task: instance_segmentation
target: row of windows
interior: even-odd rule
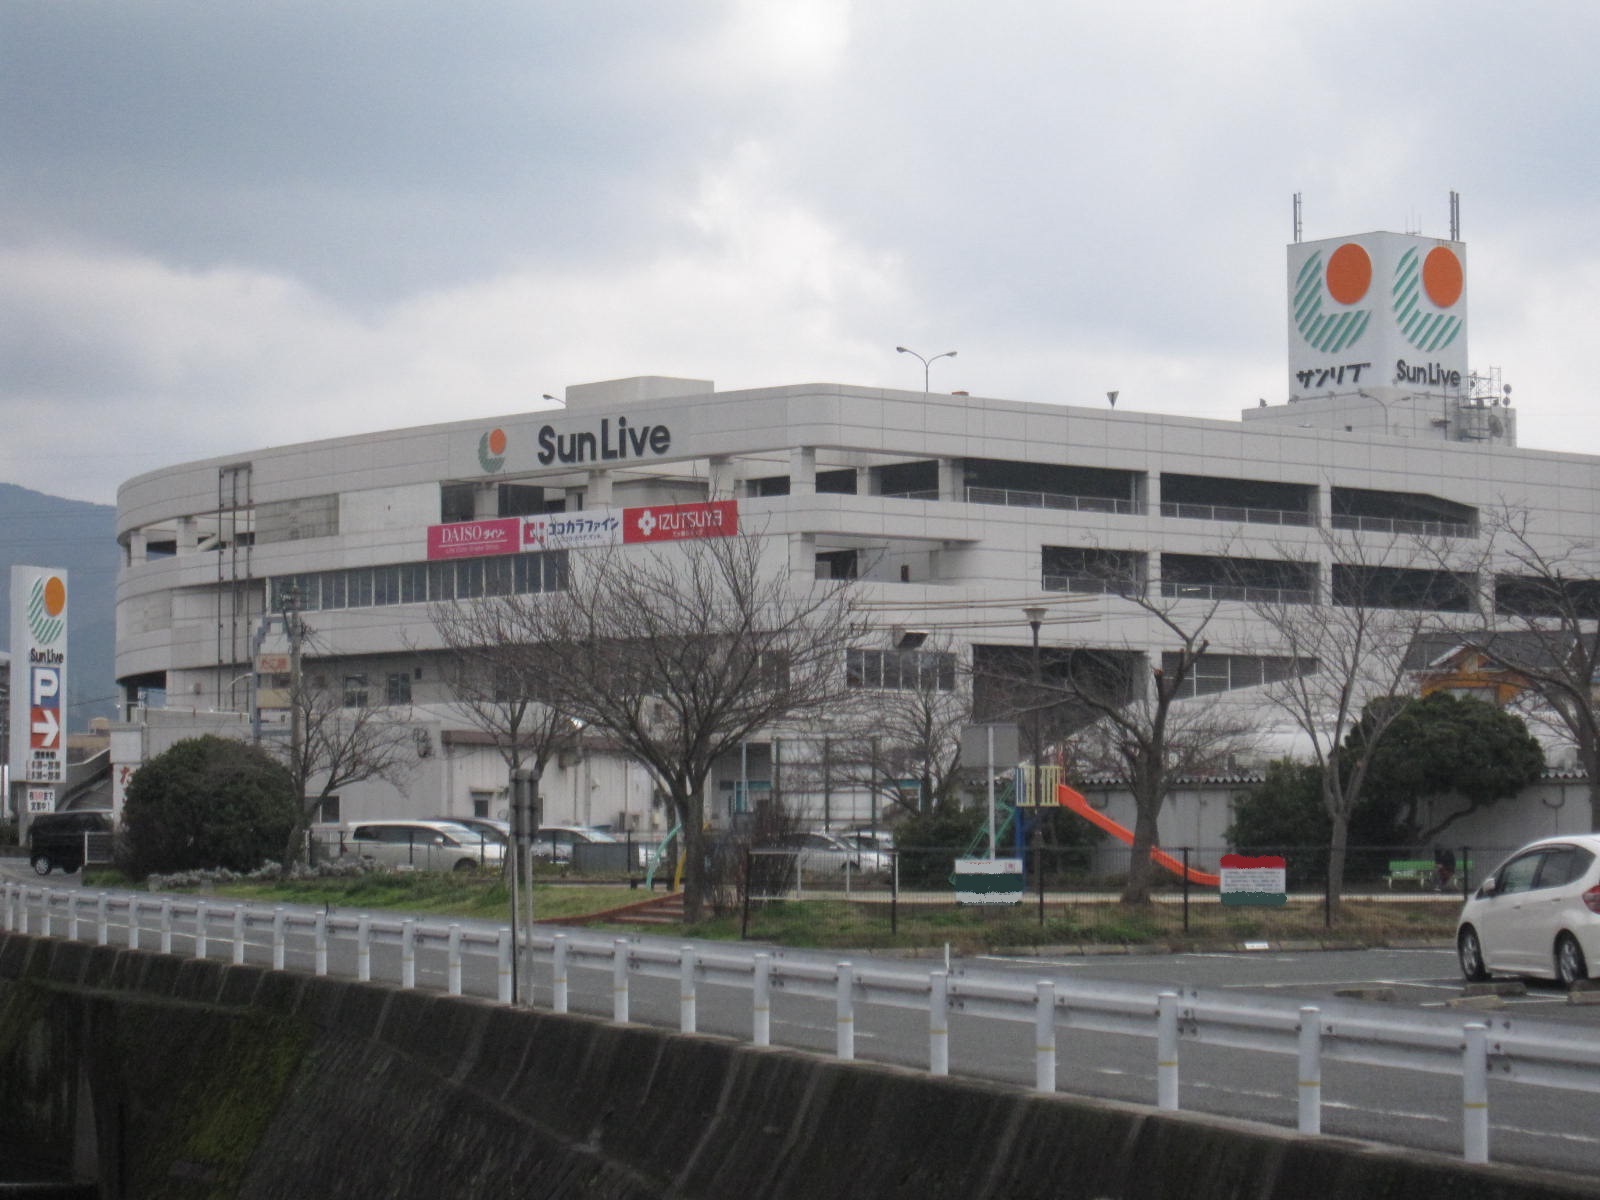
[[[956,679],[956,655],[952,652],[913,650],[877,650],[851,649],[847,655],[847,685],[852,688],[885,690],[928,691],[953,691]]]
[[[1307,562],[1161,553],[1161,596],[1266,603],[1315,604],[1318,568]],[[1331,599],[1335,605],[1467,613],[1477,609],[1477,577],[1468,572],[1335,563],[1331,569]],[[1144,590],[1147,555],[1136,551],[1044,546],[1041,583],[1046,590],[1119,593]],[[1566,613],[1588,618],[1600,614],[1600,580],[1541,580],[1499,575],[1495,581],[1495,612],[1526,616],[1557,616]]]
[[[1317,667],[1316,659],[1273,656],[1202,654],[1195,661],[1189,674],[1174,692],[1177,697],[1186,698],[1272,683],[1315,672]],[[1175,676],[1178,669],[1178,655],[1166,652],[1163,656],[1163,670],[1168,678]]]
[[[443,562],[412,563],[317,572],[275,577],[270,582],[270,605],[275,612],[283,609],[291,597],[300,612],[439,602],[495,596],[566,590],[570,576],[567,551],[547,551],[537,553],[477,558]]]

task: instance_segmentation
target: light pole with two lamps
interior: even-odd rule
[[[929,382],[931,363],[942,358],[954,358],[958,352],[954,350],[927,357],[904,346],[896,346],[896,352],[904,354],[910,354],[924,364],[924,391],[926,396],[929,392]]]

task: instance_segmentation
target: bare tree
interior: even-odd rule
[[[847,786],[872,793],[886,812],[946,809],[958,804],[962,781],[961,732],[972,719],[972,680],[970,671],[960,663],[947,635],[938,635],[919,648],[883,651],[874,665],[882,665],[877,678],[852,663],[850,696],[838,713],[852,732],[836,740],[838,775]],[[917,780],[916,794],[908,798],[904,780]]]
[[[1600,553],[1591,541],[1556,541],[1537,537],[1527,511],[1505,505],[1488,518],[1485,561],[1493,570],[1493,602],[1476,629],[1437,635],[1476,650],[1488,666],[1506,674],[1521,694],[1514,705],[1528,721],[1552,731],[1572,745],[1588,780],[1591,829],[1600,830],[1600,708],[1595,681],[1600,679]]]
[[[554,755],[576,741],[579,725],[557,705],[548,702],[542,680],[549,674],[545,663],[548,647],[518,641],[519,631],[507,623],[512,614],[492,599],[430,605],[431,623],[446,651],[440,670],[455,706],[470,723],[490,737],[510,773],[529,764],[541,775]]]
[[[848,584],[828,580],[797,588],[786,562],[775,570],[762,570],[759,538],[743,535],[654,546],[616,548],[576,553],[566,591],[498,598],[511,644],[540,648],[541,688],[555,708],[610,732],[620,746],[646,765],[667,797],[681,830],[685,854],[685,919],[700,919],[705,891],[705,785],[715,763],[754,733],[790,720],[801,720],[837,701],[843,690],[845,651],[859,632]]]
[[[294,778],[301,799],[300,818],[290,834],[284,857],[284,869],[303,857],[306,831],[327,800],[352,784],[378,778],[399,787],[414,767],[418,754],[417,730],[409,721],[409,711],[374,705],[363,689],[353,690],[323,674],[316,659],[306,661],[289,690],[292,734],[272,745]],[[306,637],[303,627],[296,637]]]
[[[1342,894],[1350,820],[1360,800],[1369,764],[1394,718],[1404,709],[1400,703],[1368,705],[1374,699],[1414,695],[1415,683],[1406,655],[1417,634],[1437,621],[1439,612],[1470,610],[1475,589],[1470,579],[1457,572],[1418,565],[1436,560],[1427,547],[1401,535],[1380,536],[1323,528],[1318,539],[1332,568],[1325,595],[1302,594],[1292,588],[1258,589],[1249,598],[1255,614],[1271,630],[1286,667],[1262,689],[1270,701],[1303,733],[1321,778],[1322,802],[1331,822],[1329,869],[1333,907],[1337,908]],[[1299,562],[1315,587],[1320,565],[1286,548],[1284,561]],[[1364,709],[1372,720],[1354,749],[1345,745],[1350,730],[1361,720]]]
[[[1142,654],[1104,654],[1079,649],[1065,656],[1046,681],[1048,689],[1081,712],[1080,727],[1068,738],[1079,769],[1111,775],[1123,783],[1134,799],[1135,815],[1129,872],[1121,898],[1123,904],[1146,904],[1158,869],[1149,856],[1157,845],[1159,816],[1178,778],[1211,770],[1248,743],[1252,724],[1233,707],[1193,695],[1194,668],[1210,647],[1204,635],[1218,610],[1217,600],[1176,600],[1152,596],[1145,589],[1129,589],[1123,597],[1164,629],[1168,646],[1159,663],[1147,664]]]

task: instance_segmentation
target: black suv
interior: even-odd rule
[[[86,834],[109,834],[112,830],[110,815],[104,811],[80,810],[38,814],[30,819],[28,836],[30,860],[38,875],[47,875],[54,867],[71,874],[84,864]]]

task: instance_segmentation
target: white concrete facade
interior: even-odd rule
[[[889,645],[893,627],[948,626],[953,650],[1030,644],[1022,606],[1045,606],[1043,644],[1118,648],[1159,655],[1165,643],[1153,618],[1093,582],[1104,570],[1133,571],[1158,595],[1222,596],[1233,577],[1220,560],[1315,561],[1310,577],[1264,577],[1264,586],[1306,587],[1308,601],[1327,603],[1335,566],[1320,529],[1358,524],[1378,538],[1417,529],[1470,548],[1480,535],[1479,516],[1504,503],[1534,513],[1539,536],[1556,541],[1592,535],[1600,515],[1599,458],[1515,447],[1511,411],[1496,404],[1498,437],[1477,437],[1473,400],[1415,392],[1379,401],[1356,391],[1245,411],[1240,422],[818,383],[718,393],[708,381],[649,378],[570,387],[565,408],[374,433],[187,463],[132,478],[118,492],[118,535],[126,553],[117,593],[117,675],[129,702],[162,695],[171,706],[238,712],[251,668],[250,645],[276,579],[373,568],[411,568],[371,586],[406,586],[428,562],[429,527],[549,511],[575,512],[737,499],[740,529],[766,538],[768,559],[803,579],[854,572]],[[354,591],[342,606],[307,610],[323,669],[358,678],[381,696],[391,677],[406,675],[410,706],[434,748],[399,795],[374,786],[343,797],[343,820],[402,810],[419,815],[503,810],[504,766],[452,715],[429,656],[439,645],[424,602],[356,602]],[[642,770],[599,745],[564,762],[545,784],[549,820],[651,824],[650,785]],[[1229,603],[1209,631],[1213,656],[1258,656],[1267,642],[1246,603]],[[831,796],[834,821],[867,817],[866,799]]]

